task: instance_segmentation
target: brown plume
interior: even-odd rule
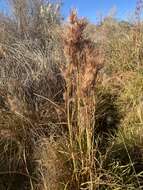
[[[84,39],[84,31],[87,25],[87,23],[85,19],[79,19],[78,20],[76,11],[72,11],[70,16],[69,19],[69,25],[67,25],[63,36],[64,44],[64,53],[67,60],[67,65],[63,73],[66,81],[69,81],[70,78],[71,85],[71,89],[74,89],[74,96],[77,92],[77,86],[79,85],[82,97],[83,96],[85,96],[90,93],[95,85],[95,83],[97,76],[98,71],[102,68],[103,64],[103,57],[101,53],[101,50],[97,49],[94,44],[90,40],[86,39]]]
[[[93,102],[90,98],[94,91],[97,77],[99,70],[102,68],[104,59],[103,60],[103,55],[100,49],[96,47],[94,43],[89,40],[84,38],[84,31],[87,25],[87,21],[84,19],[78,19],[76,11],[72,11],[70,16],[69,19],[69,23],[64,29],[63,42],[64,40],[64,54],[66,58],[67,62],[67,64],[63,72],[64,77],[66,82],[66,85],[67,89],[65,93],[65,102],[69,101],[70,99],[75,101],[76,102],[80,100],[85,105],[84,108],[88,108],[88,113],[91,107],[94,107]],[[81,113],[84,111],[80,111]]]

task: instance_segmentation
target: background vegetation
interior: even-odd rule
[[[0,190],[98,190],[126,190],[143,189],[143,136],[142,138],[143,125],[143,26],[140,20],[140,8],[138,3],[134,22],[118,21],[114,18],[110,16],[105,18],[100,24],[95,25],[84,19],[78,18],[76,11],[71,11],[68,22],[64,22],[60,13],[61,4],[57,2],[52,2],[41,0],[9,0],[11,16],[7,16],[2,13],[0,15]]]

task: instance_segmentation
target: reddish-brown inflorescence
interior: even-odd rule
[[[92,100],[91,102],[91,97],[94,91],[98,72],[102,67],[103,65],[103,54],[102,54],[100,49],[96,47],[94,43],[90,40],[84,38],[84,31],[88,23],[85,19],[78,19],[76,11],[72,11],[70,16],[69,19],[69,23],[64,29],[63,42],[64,40],[64,54],[66,58],[67,62],[66,66],[63,72],[64,77],[66,82],[66,86],[67,88],[65,94],[65,102],[66,102],[72,99],[75,103],[78,98],[78,101],[83,102],[83,103],[87,109],[87,106],[89,111],[92,106],[93,102]]]
[[[84,31],[87,25],[87,22],[83,19],[79,19],[78,20],[76,11],[72,11],[69,19],[70,23],[66,28],[63,39],[64,39],[64,50],[65,56],[67,59],[67,65],[65,70],[64,71],[64,75],[67,82],[70,78],[71,80],[71,84],[72,88],[70,89],[74,89],[74,96],[77,92],[77,86],[79,85],[81,93],[81,96],[85,96],[90,93],[92,88],[94,87],[97,76],[98,71],[99,71],[103,64],[103,58],[101,57],[101,53],[99,49],[95,48],[95,46],[90,40],[86,39],[84,39]]]

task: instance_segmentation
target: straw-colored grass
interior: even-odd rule
[[[142,41],[143,43],[142,25],[139,21],[135,23],[121,22],[111,17],[106,18],[98,25],[91,24],[85,19],[79,19],[77,13],[74,9],[70,14],[68,22],[62,23],[60,13],[60,4],[33,0],[30,5],[27,1],[18,0],[10,2],[12,7],[15,11],[14,18],[0,14],[0,156],[0,189],[5,190],[97,190],[131,190],[143,188],[143,149],[142,142],[143,110],[142,105],[143,87]]]

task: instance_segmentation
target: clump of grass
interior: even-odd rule
[[[142,189],[142,136],[140,135],[142,130],[142,66],[141,61],[138,68],[134,65],[132,65],[133,68],[128,69],[124,67],[126,65],[119,65],[119,61],[117,67],[121,67],[121,70],[117,69],[119,75],[115,74],[113,70],[112,71],[110,77],[108,74],[108,77],[102,84],[118,95],[117,100],[117,106],[120,111],[122,116],[121,121],[119,126],[120,126],[117,136],[109,153],[109,163],[110,172],[113,168],[113,173],[116,173],[120,180],[122,179],[123,183],[122,189],[128,189],[132,188],[133,189],[137,188]],[[124,54],[119,55],[125,60]],[[129,53],[128,57],[130,58],[131,56]],[[112,64],[113,69],[115,68]]]
[[[126,85],[124,87],[119,99],[120,103],[120,105],[122,105],[121,109],[125,117],[124,118],[122,121],[123,129],[123,133],[125,134],[126,138],[131,140],[133,142],[137,142],[135,143],[139,144],[142,142],[142,138],[140,135],[142,128],[142,119],[143,115],[142,106],[142,83],[143,77],[142,79],[142,74],[138,73],[135,74],[131,76],[133,77],[129,79],[131,80],[126,81]]]
[[[6,57],[6,49],[4,47],[0,46],[0,59],[2,59]]]
[[[67,63],[63,71],[63,75],[65,79],[66,83],[66,88],[65,92],[64,97],[67,113],[67,119],[69,134],[69,138],[71,159],[73,167],[73,179],[75,184],[75,188],[78,189],[82,188],[95,189],[97,185],[93,182],[97,174],[95,171],[96,169],[94,160],[95,150],[93,139],[94,121],[95,101],[94,95],[94,91],[98,73],[102,67],[104,58],[101,50],[96,48],[94,43],[87,39],[84,39],[84,31],[88,23],[83,19],[78,19],[76,11],[72,11],[69,20],[69,25],[66,26],[65,31],[63,36],[64,44],[64,52],[67,62]]]
[[[142,138],[141,134],[143,117],[142,102],[142,24],[133,24],[117,21],[111,17],[107,18],[98,26],[91,25],[84,19],[79,19],[77,15],[76,11],[72,11],[69,19],[69,23],[61,26],[60,9],[59,4],[41,1],[31,1],[30,5],[28,1],[17,0],[12,2],[16,14],[14,19],[0,15],[0,65],[1,69],[0,92],[0,151],[1,155],[0,174],[0,181],[1,189],[29,189],[33,190],[38,189],[42,190],[53,189],[58,190],[63,189],[72,190],[87,189],[92,190],[98,189],[102,190],[107,189],[142,189],[142,175],[143,165]],[[94,32],[94,36],[90,33],[90,29]],[[104,69],[101,69],[105,63]]]
[[[57,190],[62,189],[66,189],[66,187],[67,185],[69,190],[69,188],[68,184],[72,177],[72,173],[70,165],[67,159],[63,156],[63,152],[66,151],[66,147],[68,146],[68,142],[66,139],[66,137],[57,136],[57,134],[56,135],[57,137],[55,141],[54,138],[54,136],[51,136],[50,139],[44,138],[44,137],[39,140],[36,145],[35,150],[34,156],[35,160],[37,163],[36,173],[38,173],[39,179],[41,181],[37,181],[36,187],[40,186],[40,190],[49,190],[53,189],[53,188]],[[40,155],[39,153],[40,151]]]
[[[34,185],[39,179],[38,172],[35,174],[37,167],[35,166],[34,155],[35,143],[40,139],[42,135],[45,135],[48,139],[51,134],[53,135],[61,133],[60,123],[61,121],[60,115],[62,110],[59,105],[63,103],[63,97],[64,81],[58,66],[62,61],[62,55],[60,45],[60,39],[58,34],[59,28],[58,16],[57,12],[59,8],[51,4],[53,8],[45,15],[38,14],[40,10],[41,4],[38,4],[33,15],[29,15],[29,10],[25,10],[30,7],[24,7],[28,1],[13,1],[15,8],[25,9],[21,12],[18,9],[16,20],[6,18],[0,21],[6,25],[6,26],[0,36],[2,47],[1,45],[0,70],[0,103],[1,121],[0,125],[1,139],[1,147],[2,163],[0,167],[1,172],[0,177],[3,189],[35,189]],[[31,24],[24,20],[30,17],[31,21]],[[38,29],[37,27],[37,22],[40,22]],[[4,33],[5,40],[1,37]],[[12,28],[18,28],[17,32]],[[7,177],[9,177],[9,181],[6,181]],[[31,2],[35,3],[38,1],[33,1]],[[17,24],[21,21],[20,25]]]

